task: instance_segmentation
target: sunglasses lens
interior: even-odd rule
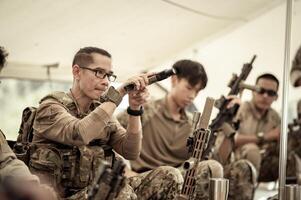
[[[258,93],[262,95],[265,93],[267,93],[268,96],[273,97],[277,95],[277,92],[276,92],[272,90],[268,90],[263,88],[261,88]]]
[[[277,93],[275,91],[271,90],[267,90],[267,94],[272,97],[277,95]]]
[[[258,92],[259,94],[263,94],[267,91],[265,89],[261,88],[260,89]]]

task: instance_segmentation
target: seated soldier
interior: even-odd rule
[[[293,163],[293,166],[296,166],[296,170],[291,172],[290,174],[291,176],[296,175],[293,173],[296,173],[298,184],[300,184],[301,182],[301,142],[299,132],[298,130],[297,134],[290,136],[289,134],[288,147],[288,151],[290,152],[288,156],[294,157],[295,159],[295,163]],[[291,82],[294,87],[300,87],[301,85],[301,46],[300,46],[297,51],[295,55],[294,59],[292,63],[292,66],[290,74],[290,78]],[[297,104],[297,117],[299,125],[298,125],[300,128],[301,112],[301,100],[300,98]]]
[[[130,162],[132,169],[135,173],[142,173],[146,171],[155,169],[160,166],[165,166],[180,167],[190,156],[186,144],[188,138],[192,132],[191,118],[185,110],[193,101],[201,90],[205,89],[207,82],[207,75],[203,67],[200,63],[190,60],[180,60],[172,66],[178,73],[171,77],[171,90],[165,98],[149,102],[144,107],[144,112],[142,116],[142,127],[143,131],[142,148],[139,158]],[[196,199],[208,199],[208,186],[209,178],[219,178],[223,177],[223,168],[217,161],[211,160],[199,162],[198,173],[196,177],[197,186],[196,189]],[[127,113],[123,111],[117,118],[125,128],[129,123]],[[184,176],[184,169],[182,173]]]
[[[14,198],[10,195],[18,194],[20,199],[26,196],[28,200],[38,199],[53,200],[57,199],[55,193],[52,188],[44,185],[39,185],[39,180],[37,176],[31,174],[27,166],[20,160],[18,160],[16,156],[10,148],[8,144],[2,131],[0,129],[0,199],[10,199]],[[0,73],[3,68],[5,64],[7,54],[3,47],[0,46]],[[7,183],[9,179],[11,183],[10,188]],[[11,186],[14,185],[14,187]]]
[[[293,61],[290,76],[291,82],[294,87],[298,87],[301,86],[301,45],[298,49]],[[301,116],[301,98],[298,103],[297,108],[298,117],[300,120]]]
[[[296,87],[301,86],[301,47],[300,45],[299,49],[298,49],[293,61],[290,75],[290,79],[293,86]]]
[[[45,96],[41,101],[37,111],[33,127],[34,131],[33,142],[35,147],[30,159],[30,169],[44,180],[50,181],[63,199],[85,199],[87,188],[92,182],[101,159],[105,159],[114,165],[115,155],[112,149],[126,158],[130,160],[136,159],[140,153],[142,136],[140,116],[129,116],[129,122],[126,130],[116,121],[111,117],[125,94],[124,86],[129,83],[134,83],[136,87],[135,91],[129,93],[129,104],[131,110],[138,112],[148,95],[146,88],[148,83],[147,74],[133,77],[118,88],[109,87],[110,81],[114,81],[116,77],[112,72],[111,55],[105,50],[94,47],[86,47],[79,50],[74,57],[72,65],[73,83],[71,90],[67,93],[57,92]],[[119,194],[118,199],[173,199],[183,181],[177,170],[171,167],[162,167],[154,170],[145,176],[134,177],[141,183],[132,186],[126,185]],[[103,95],[104,103],[97,102]]]
[[[236,153],[237,158],[244,158],[250,161],[255,167],[259,175],[258,181],[275,181],[278,177],[278,155],[279,153],[280,117],[276,111],[271,108],[272,103],[277,99],[278,95],[277,93],[279,85],[279,81],[274,75],[265,73],[259,76],[256,80],[256,85],[260,87],[260,91],[253,91],[252,101],[245,102],[242,104],[238,112],[237,117],[240,123],[235,139]]]

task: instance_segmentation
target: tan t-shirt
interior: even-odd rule
[[[240,124],[237,135],[238,134],[256,135],[260,132],[264,132],[265,133],[275,128],[280,126],[281,120],[280,122],[280,117],[276,111],[274,109],[270,108],[265,115],[261,116],[260,115],[256,109],[254,103],[250,101],[247,102],[244,102],[241,106],[237,114],[237,117],[240,122]]]
[[[186,113],[183,111],[180,121],[175,121],[171,116],[166,104],[166,98],[158,100],[149,103],[145,106],[145,110],[142,118],[143,134],[142,145],[142,149],[139,158],[131,162],[132,169],[137,172],[141,172],[153,169],[163,165],[165,165],[177,167],[189,158],[188,150],[186,146],[186,142],[189,135],[191,134],[192,128],[190,121]],[[117,118],[124,127],[127,123],[127,115],[125,112],[120,114]]]
[[[104,143],[112,146],[115,151],[123,156],[127,159],[135,159],[139,154],[141,147],[141,139],[142,135],[141,133],[133,134],[129,133],[121,126],[117,120],[112,118],[99,106],[94,106],[97,104],[91,104],[90,111],[84,114],[80,112],[78,107],[71,94],[65,94],[61,92],[56,94],[63,96],[65,105],[58,101],[57,99],[49,97],[43,100],[37,110],[33,128],[34,128],[34,132],[33,143],[48,143],[52,141],[68,145],[75,145],[77,146],[86,145],[94,139],[101,139]]]

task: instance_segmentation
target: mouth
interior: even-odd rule
[[[108,89],[106,88],[95,88],[95,90],[100,92],[104,92]]]
[[[184,103],[186,106],[192,104],[192,102],[190,101],[184,101]]]

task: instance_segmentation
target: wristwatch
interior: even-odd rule
[[[141,106],[139,110],[133,110],[129,107],[131,106],[128,106],[127,111],[128,114],[134,116],[141,116],[143,114],[144,110],[142,106]]]
[[[103,96],[102,100],[106,102],[111,101],[109,102],[113,102],[116,106],[117,108],[118,106],[121,102],[123,97],[122,98],[121,94],[112,86],[111,85],[105,96]]]
[[[257,135],[258,143],[259,145],[263,144],[265,140],[264,137],[264,132],[259,132]]]

